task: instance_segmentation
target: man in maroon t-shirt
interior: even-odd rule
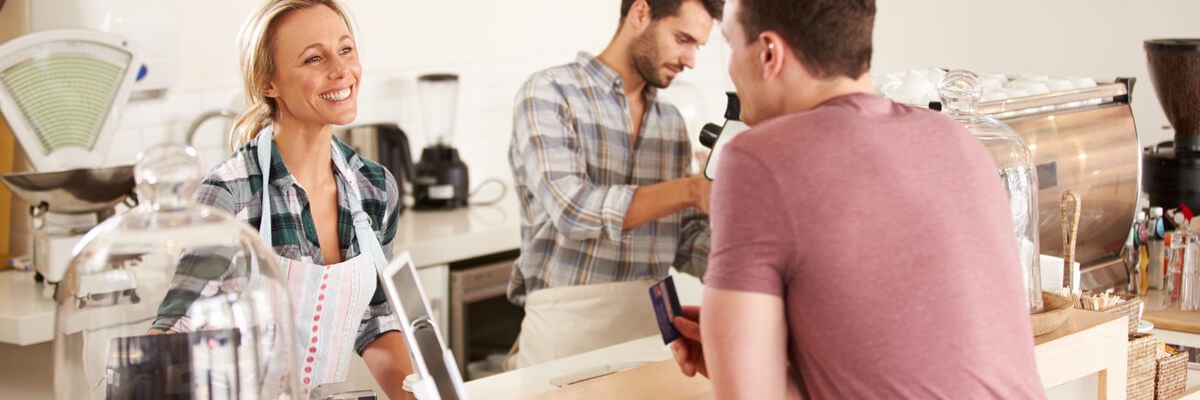
[[[741,98],[742,119],[753,127],[724,148],[711,195],[712,244],[702,308],[689,308],[673,321],[686,337],[671,344],[683,373],[709,376],[717,398],[775,399],[794,398],[896,399],[1043,398],[1009,210],[991,157],[980,142],[949,118],[933,112],[897,104],[873,94],[868,74],[875,7],[874,0],[726,0],[722,30],[732,50],[729,72]]]

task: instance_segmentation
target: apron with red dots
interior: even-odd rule
[[[356,176],[346,165],[336,146],[331,143],[334,163],[347,182],[350,210],[356,235],[361,251],[360,255],[337,264],[325,265],[312,264],[276,256],[276,260],[286,278],[295,320],[295,338],[299,356],[296,375],[306,399],[312,389],[321,384],[345,381],[359,327],[377,287],[377,268],[385,268],[387,260],[375,233],[371,228],[369,216],[363,211]],[[267,244],[271,244],[271,203],[268,196],[272,139],[272,129],[264,129],[258,135],[258,159],[263,178],[262,213],[260,235]]]

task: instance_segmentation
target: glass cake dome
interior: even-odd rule
[[[291,312],[286,287],[270,247],[262,243],[256,231],[224,211],[193,201],[201,174],[194,149],[179,145],[161,145],[142,152],[134,170],[140,205],[93,228],[79,244],[56,294],[57,311],[54,344],[54,391],[57,399],[257,399],[296,398],[294,367],[296,359]]]
[[[976,106],[982,98],[983,86],[979,76],[969,71],[952,69],[941,81],[938,90],[945,113],[970,131],[987,148],[996,164],[999,180],[1004,187],[1012,216],[1027,296],[1027,305],[1030,313],[1039,312],[1043,308],[1040,267],[1039,263],[1038,192],[1037,174],[1030,151],[1019,135],[1009,126],[995,119],[976,112]]]

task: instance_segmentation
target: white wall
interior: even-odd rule
[[[425,143],[415,95],[415,75],[442,70],[459,73],[462,81],[456,141],[476,183],[489,176],[511,180],[505,159],[511,123],[511,102],[516,89],[529,74],[541,68],[571,61],[577,50],[600,52],[616,28],[619,1],[524,0],[503,2],[476,0],[421,2],[414,1],[346,0],[357,19],[365,71],[359,122],[396,121],[408,132],[416,153]],[[1135,2],[1121,0],[993,1],[904,0],[879,2],[873,71],[886,72],[933,66],[966,68],[987,72],[1104,77],[1133,76],[1139,79],[1134,95],[1135,115],[1144,143],[1165,140],[1171,135],[1160,128],[1166,123],[1149,82],[1141,43],[1144,38],[1174,36],[1200,37],[1200,2],[1189,0],[1162,0]],[[131,146],[114,146],[112,162],[130,162],[140,147],[166,139],[180,140],[190,120],[205,109],[227,106],[239,94],[234,41],[239,26],[253,4],[244,0],[214,0],[205,2],[177,2],[179,29],[180,78],[167,100],[131,104],[123,121],[122,140]],[[683,110],[693,132],[704,122],[718,120],[725,105],[722,92],[731,88],[725,75],[727,51],[716,29],[709,45],[702,49],[698,70],[685,72],[665,94]],[[223,124],[212,122],[202,127],[197,144],[210,164],[224,154]]]

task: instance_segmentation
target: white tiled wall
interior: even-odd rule
[[[415,159],[426,142],[415,91],[415,76],[429,72],[456,72],[461,78],[456,142],[476,184],[489,176],[511,180],[505,159],[510,132],[512,99],[518,86],[533,71],[573,60],[576,50],[601,51],[616,29],[619,0],[528,0],[503,2],[475,0],[421,2],[405,0],[345,0],[357,20],[364,71],[358,123],[396,121],[409,135]],[[1164,140],[1171,135],[1160,128],[1166,123],[1149,82],[1140,42],[1147,37],[1200,36],[1200,26],[1192,21],[1200,12],[1200,2],[1188,0],[1160,0],[1148,3],[1119,0],[1090,0],[978,2],[950,2],[931,0],[880,1],[875,40],[874,71],[899,71],[930,66],[971,68],[982,71],[1103,77],[1132,76],[1139,78],[1134,97],[1135,116],[1144,141]],[[109,163],[131,162],[142,147],[166,140],[181,141],[191,120],[203,111],[231,105],[240,95],[234,42],[238,28],[255,3],[243,0],[178,2],[180,77],[166,99],[133,103],[127,106]],[[732,89],[725,75],[727,50],[716,28],[710,43],[701,52],[697,70],[685,72],[664,96],[675,101],[688,118],[689,130],[696,132],[704,122],[719,120],[724,107],[723,91]],[[202,127],[195,143],[207,166],[225,155],[225,121],[211,120]]]

